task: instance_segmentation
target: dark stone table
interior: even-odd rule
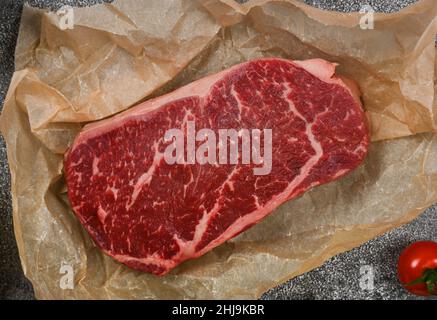
[[[394,230],[351,251],[335,256],[319,268],[307,273],[265,293],[262,299],[416,299],[417,297],[408,294],[398,283],[396,272],[396,261],[399,254],[405,246],[412,242],[425,239],[437,241],[437,205],[426,211],[417,219],[410,224]],[[5,145],[0,135],[0,299],[34,299],[32,287],[23,274],[18,255],[12,225],[10,189],[10,178],[7,163]],[[13,58],[23,1],[11,0],[0,0],[0,105],[1,107],[14,69]],[[370,4],[377,11],[390,12],[395,11],[415,2],[415,0],[305,0],[306,3],[329,10],[348,11],[358,11],[363,4]],[[29,4],[40,7],[56,9],[65,4],[82,6],[94,4],[103,1],[95,0],[67,0],[63,1],[47,0],[30,0]],[[363,266],[372,266],[374,271],[374,290],[363,290],[360,286],[360,271]]]

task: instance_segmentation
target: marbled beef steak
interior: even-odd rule
[[[369,132],[356,87],[351,82],[335,76],[335,65],[321,59],[296,61],[273,58],[265,58],[240,64],[217,74],[201,79],[168,94],[142,103],[116,116],[84,127],[65,156],[65,174],[71,207],[79,220],[98,246],[108,255],[130,267],[162,276],[185,260],[198,257],[257,223],[281,204],[300,195],[312,187],[332,181],[346,174],[361,164],[369,148]],[[258,164],[240,162],[232,164],[168,163],[164,158],[165,149],[175,141],[164,140],[167,130],[175,128],[187,133],[187,122],[194,122],[197,130],[208,128],[216,132],[220,129],[272,129],[272,163],[270,174],[256,175],[253,170]]]

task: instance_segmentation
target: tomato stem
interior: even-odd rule
[[[412,286],[420,284],[425,284],[428,291],[430,295],[437,295],[437,268],[433,268],[435,269],[425,269],[421,277],[418,278],[414,280],[407,284],[405,285],[408,286]]]

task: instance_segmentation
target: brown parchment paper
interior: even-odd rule
[[[437,98],[434,37],[437,31],[437,1],[424,0],[396,14],[375,14],[375,30],[362,30],[359,26],[361,14],[343,14],[318,10],[296,1],[251,1],[241,6],[230,0],[186,1],[157,0],[150,1],[118,0],[113,3],[74,9],[74,29],[61,30],[58,15],[29,7],[24,8],[16,51],[16,68],[0,118],[0,129],[6,141],[11,174],[14,228],[24,272],[33,284],[38,299],[67,298],[140,298],[144,299],[257,298],[263,291],[322,264],[327,258],[358,245],[386,231],[409,221],[437,200]],[[343,179],[314,189],[297,199],[286,203],[258,225],[200,258],[183,264],[164,278],[129,269],[101,253],[94,245],[69,208],[62,172],[63,154],[84,123],[109,116],[152,96],[156,96],[204,76],[243,61],[262,56],[275,56],[293,59],[321,57],[339,64],[338,72],[357,81],[363,93],[364,106],[371,122],[373,143],[368,158],[361,167]],[[65,264],[74,269],[74,289],[62,289],[60,284]]]

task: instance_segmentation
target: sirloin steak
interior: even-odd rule
[[[335,75],[335,65],[323,60],[292,61],[274,58],[266,58],[247,62],[194,82],[168,94],[142,103],[114,117],[85,126],[65,156],[65,173],[70,203],[74,213],[99,247],[108,255],[130,267],[162,276],[185,260],[198,257],[257,223],[284,202],[300,195],[312,187],[337,179],[359,166],[365,157],[369,146],[369,132],[356,87],[348,80],[341,79]],[[165,142],[163,138],[167,130],[174,128],[185,130],[188,121],[195,121],[196,129],[208,128],[216,132],[220,129],[272,129],[272,165],[270,174],[256,176],[253,171],[255,164],[168,164],[163,157],[164,150],[171,142]]]

